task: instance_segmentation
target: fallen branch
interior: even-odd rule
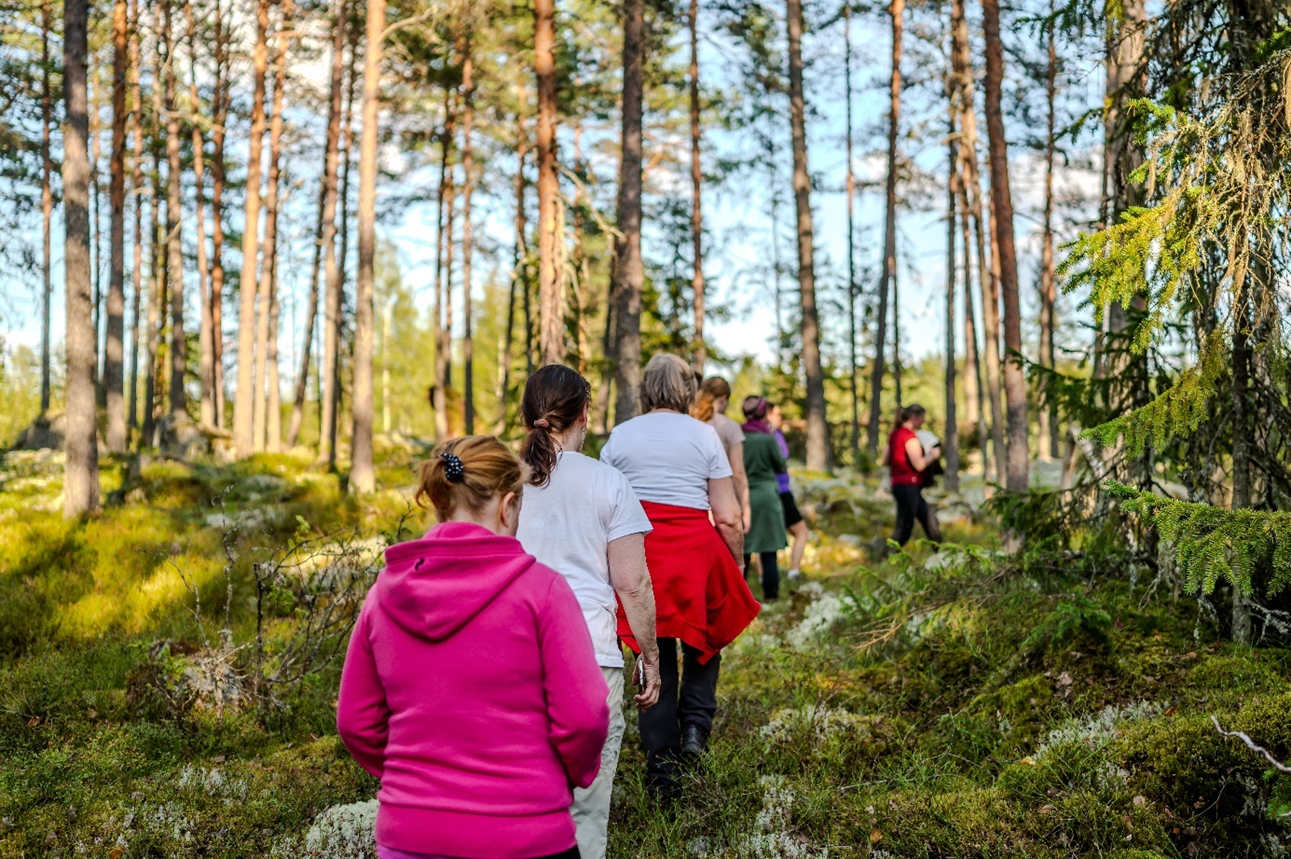
[[[1224,730],[1216,717],[1212,715],[1211,720],[1220,734],[1227,738],[1237,737],[1251,750],[1261,755],[1272,766],[1280,772],[1291,775],[1291,766],[1282,763],[1273,757],[1269,751],[1255,743],[1246,733],[1238,731],[1229,732]]]

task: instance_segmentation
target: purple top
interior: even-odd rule
[[[777,474],[778,490],[782,495],[791,491],[789,473],[786,471]],[[775,429],[774,436],[778,446],[783,456],[787,459],[790,452],[789,447],[785,438],[779,429]]]

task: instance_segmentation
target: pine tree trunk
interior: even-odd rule
[[[154,147],[151,177],[152,183],[152,198],[149,247],[148,313],[146,339],[146,355],[147,365],[144,389],[143,424],[141,431],[141,446],[152,446],[156,444],[156,418],[158,367],[160,352],[160,333],[164,300],[162,281],[162,236],[161,213],[162,196],[160,156]],[[154,102],[153,118],[155,123],[160,116]]]
[[[257,0],[256,36],[253,58],[254,88],[251,109],[251,121],[242,243],[242,264],[239,288],[239,332],[238,375],[234,420],[234,439],[238,457],[249,457],[255,450],[254,416],[255,400],[262,394],[255,389],[255,369],[257,274],[256,262],[259,256],[259,222],[261,203],[261,159],[266,121],[265,114],[266,75],[268,64],[268,36],[270,0]]]
[[[556,234],[558,182],[556,126],[557,121],[555,50],[555,0],[534,0],[535,37],[535,66],[538,96],[537,137],[538,160],[539,234],[539,335],[542,364],[561,363],[565,358],[564,313],[557,259],[557,243],[564,238]],[[631,101],[637,97],[625,63],[624,108],[626,118]],[[633,9],[639,9],[641,0],[625,0],[625,16],[630,23]],[[625,58],[633,37],[625,35]]]
[[[447,399],[452,391],[453,360],[452,349],[454,319],[453,292],[455,222],[457,187],[454,169],[450,163],[445,194],[446,209],[444,247],[443,327],[441,332],[442,340],[442,373],[440,381],[446,400],[445,413],[451,435],[458,431],[451,418],[450,407]],[[450,133],[450,158],[452,145],[455,141]],[[456,99],[453,99],[454,117],[456,113]]]
[[[171,325],[169,407],[172,417],[177,421],[186,416],[186,402],[184,382],[186,363],[186,340],[184,328],[184,289],[182,239],[180,133],[178,112],[176,106],[175,43],[172,18],[172,0],[161,0],[162,27],[161,40],[165,55],[164,64],[167,170],[167,278],[171,304]]]
[[[1250,305],[1250,283],[1241,291],[1234,312],[1234,327],[1232,351],[1232,375],[1231,408],[1233,425],[1231,510],[1246,510],[1252,506],[1252,458],[1254,454],[1252,440],[1253,426],[1250,402],[1250,381],[1252,357],[1250,343],[1251,310]],[[1251,646],[1253,633],[1252,622],[1251,598],[1234,585],[1232,589],[1232,636],[1234,643],[1243,646]]]
[[[499,405],[496,432],[500,433],[505,424],[511,380],[510,375],[512,362],[513,340],[517,292],[523,289],[526,296],[529,288],[528,276],[527,220],[525,209],[525,192],[527,183],[524,171],[528,147],[528,138],[525,123],[525,95],[522,87],[518,87],[517,138],[516,148],[517,166],[514,182],[515,200],[513,267],[510,286],[502,378],[499,389]]]
[[[616,349],[614,386],[617,394],[614,423],[620,424],[635,416],[639,408],[638,390],[642,363],[640,327],[644,278],[641,238],[642,214],[642,139],[644,84],[644,0],[625,0],[623,7],[624,40],[623,47],[623,85],[620,177],[617,202],[617,223],[621,236],[618,240],[614,273],[616,278],[611,288],[615,298]]]
[[[967,193],[967,211],[972,215],[982,307],[983,344],[979,358],[984,357],[985,377],[985,395],[989,405],[991,442],[997,481],[1003,483],[1005,479],[1003,417],[1000,399],[999,302],[996,275],[987,246],[994,248],[994,235],[988,243],[985,233],[986,219],[983,211],[974,100],[974,82],[970,55],[969,36],[963,0],[952,0],[952,62],[959,89],[964,181]],[[987,439],[984,435],[981,440],[984,467],[988,459],[986,449]]]
[[[66,307],[66,378],[64,516],[70,519],[99,509],[98,463],[96,429],[95,380],[96,348],[93,337],[88,208],[89,189],[87,76],[88,32],[87,0],[64,0],[64,87],[66,114],[62,175],[66,230],[64,258]]]
[[[214,52],[215,70],[212,111],[212,228],[211,281],[210,289],[213,404],[215,427],[226,427],[226,399],[223,354],[223,327],[222,323],[224,278],[223,255],[224,238],[223,225],[223,197],[226,173],[225,160],[226,123],[228,102],[228,31],[222,20],[222,9],[217,1],[214,30]]]
[[[970,249],[971,241],[969,208],[967,202],[967,194],[964,188],[963,147],[961,142],[960,159],[959,201],[963,211],[960,220],[961,238],[964,249],[964,321],[965,361],[964,388],[967,407],[967,423],[976,427],[978,442],[981,454],[983,480],[988,482],[990,471],[989,463],[988,432],[986,424],[981,367],[976,329],[976,314]]]
[[[798,252],[801,317],[802,359],[806,377],[806,418],[807,428],[806,465],[810,470],[825,471],[830,467],[829,436],[820,349],[819,326],[815,294],[814,243],[805,124],[805,106],[801,44],[804,25],[801,0],[787,0],[787,9],[790,96],[794,172],[793,177],[797,214]],[[894,4],[902,4],[904,0],[894,0]]]
[[[314,230],[313,255],[304,324],[301,359],[294,386],[292,411],[289,420],[286,443],[288,448],[295,448],[303,420],[309,378],[313,355],[312,350],[319,303],[319,293],[318,282],[321,270],[321,251],[325,194],[320,185],[317,222]]]
[[[695,339],[694,364],[697,372],[703,374],[707,356],[704,334],[705,281],[703,272],[702,235],[703,225],[701,203],[702,175],[700,151],[701,137],[699,89],[698,31],[698,0],[691,0],[689,9],[690,59],[691,172],[693,199],[691,224],[693,245],[693,288]]]
[[[461,40],[463,122],[462,137],[463,187],[463,226],[462,249],[463,263],[462,290],[464,334],[463,347],[463,380],[465,433],[473,436],[475,429],[472,282],[473,237],[472,232],[472,193],[474,181],[474,165],[472,147],[474,112],[473,100],[474,90],[471,34],[467,33]]]
[[[126,421],[123,385],[125,289],[124,281],[125,255],[125,158],[127,117],[126,98],[128,63],[129,20],[126,0],[115,0],[113,7],[113,116],[110,158],[110,269],[103,382],[106,397],[107,417],[106,443],[109,452],[120,453],[126,450]]]
[[[1054,331],[1056,296],[1056,278],[1053,231],[1055,142],[1055,107],[1057,64],[1055,26],[1050,24],[1047,41],[1048,61],[1046,76],[1047,130],[1045,153],[1045,179],[1040,288],[1040,327],[1039,362],[1051,371],[1055,369]],[[1039,458],[1046,461],[1058,457],[1060,438],[1056,405],[1052,403],[1038,412]]]
[[[380,95],[380,67],[385,26],[385,0],[368,0],[359,174],[358,235],[358,260],[355,326],[352,458],[349,486],[350,493],[365,494],[375,491],[372,444],[373,422],[372,360],[373,354],[373,303],[378,129],[377,125]]]
[[[341,310],[338,316],[338,354],[337,374],[333,388],[335,398],[334,407],[338,435],[343,407],[343,366],[348,367],[352,373],[354,346],[353,331],[347,341],[345,319],[349,309],[345,300],[347,284],[351,221],[350,212],[350,176],[353,164],[354,134],[354,107],[357,83],[360,79],[358,68],[360,34],[364,31],[357,26],[352,26],[350,36],[350,58],[345,108],[342,125],[341,170],[338,197],[339,220],[338,227],[337,260],[340,292]],[[333,449],[337,445],[334,438]]]
[[[96,353],[95,378],[96,408],[106,408],[106,400],[102,376],[102,370],[105,360],[99,353],[99,345],[103,342],[102,331],[103,298],[102,281],[101,190],[99,165],[101,160],[101,114],[102,84],[100,70],[96,60],[94,72],[89,82],[89,103],[91,155],[90,160],[91,194],[91,213],[90,218],[92,234],[91,255],[93,322],[93,333]]]
[[[138,373],[141,308],[145,297],[143,292],[144,200],[143,139],[141,90],[139,79],[139,13],[138,0],[131,0],[129,12],[129,79],[131,108],[130,121],[132,140],[132,188],[135,210],[133,239],[132,278],[133,295],[131,326],[128,391],[127,423],[128,435],[137,437],[138,423]]]
[[[273,255],[273,277],[270,287],[270,301],[269,326],[267,346],[266,451],[270,453],[279,453],[282,449],[281,405],[281,386],[279,359],[279,323],[280,319],[279,280],[280,259],[276,250]]]
[[[347,0],[337,0],[333,35],[331,81],[331,91],[323,183],[324,194],[322,248],[324,283],[323,363],[320,371],[321,383],[319,459],[334,469],[336,462],[337,417],[340,335],[342,306],[341,293],[341,274],[336,255],[339,155],[346,68],[345,53],[347,26]]]
[[[271,316],[273,309],[278,245],[277,238],[279,204],[281,141],[283,124],[282,117],[288,41],[290,26],[290,0],[280,0],[282,12],[273,62],[274,85],[269,122],[270,153],[264,207],[265,224],[262,245],[262,261],[257,294],[258,304],[254,377],[253,424],[254,448],[258,453],[268,448],[268,400],[267,379],[271,372],[269,368],[270,358]],[[280,447],[280,438],[273,441],[274,447]]]
[[[191,119],[192,152],[195,192],[195,223],[200,315],[199,324],[199,361],[200,395],[199,418],[203,426],[214,426],[215,410],[213,347],[213,333],[209,284],[210,276],[206,247],[204,196],[204,140],[199,119],[197,39],[193,0],[186,0],[184,7],[186,31],[191,67],[189,94],[194,115]]]
[[[956,377],[957,373],[955,339],[956,269],[957,198],[959,193],[959,157],[953,100],[950,105],[949,126],[947,225],[947,276],[945,318],[945,412],[942,448],[945,458],[944,470],[945,488],[951,492],[958,492],[960,463],[958,445],[958,429],[956,403]]]
[[[844,6],[844,29],[846,109],[846,157],[847,161],[845,186],[847,198],[848,317],[849,327],[849,357],[850,365],[849,384],[852,414],[850,440],[852,464],[854,468],[860,466],[860,423],[858,332],[856,308],[857,288],[855,261],[854,201],[856,186],[854,168],[852,102],[852,46],[850,32],[852,9],[850,2]]]
[[[892,35],[891,52],[891,71],[889,91],[888,144],[883,266],[880,280],[876,321],[875,356],[871,378],[871,396],[867,442],[871,456],[877,455],[882,425],[882,401],[889,304],[889,294],[895,295],[897,274],[896,241],[897,164],[901,89],[901,62],[905,0],[891,0],[889,11]],[[901,406],[899,372],[897,368],[896,383],[896,406]],[[896,311],[895,305],[892,309],[894,332]],[[894,369],[899,362],[899,355],[894,355]],[[898,350],[894,343],[894,353]]]
[[[1001,100],[1004,69],[1003,48],[1000,33],[999,0],[983,0],[985,43],[986,47],[985,106],[989,148],[990,184],[996,223],[994,239],[998,249],[1000,296],[1002,301],[1004,345],[1011,355],[1003,368],[1008,430],[1006,485],[1011,492],[1025,492],[1029,482],[1028,418],[1027,387],[1019,357],[1022,347],[1017,265],[1013,228],[1014,212],[1009,181],[1007,146]]]
[[[41,350],[40,354],[41,368],[40,415],[45,417],[50,409],[52,391],[51,372],[52,270],[51,266],[53,197],[52,192],[53,164],[51,154],[51,135],[53,122],[51,76],[51,58],[49,48],[51,24],[51,0],[41,0],[42,82],[41,86],[42,120],[41,143],[42,178],[41,182],[42,234]]]
[[[440,172],[437,196],[435,293],[433,311],[433,333],[435,345],[434,379],[432,385],[432,404],[435,414],[436,438],[441,441],[449,437],[450,431],[447,398],[451,333],[444,323],[447,299],[446,288],[447,281],[446,260],[451,237],[445,235],[446,219],[446,207],[451,207],[448,191],[450,176],[450,156],[452,144],[454,119],[451,88],[446,87],[444,97],[444,122],[440,133],[441,155]]]

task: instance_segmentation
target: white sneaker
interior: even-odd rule
[[[800,570],[796,569],[790,569],[787,574],[787,578],[790,580],[793,580],[802,578],[802,574]]]

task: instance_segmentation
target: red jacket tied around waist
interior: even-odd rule
[[[642,505],[654,529],[645,539],[645,551],[655,596],[658,636],[678,639],[700,651],[704,663],[735,639],[757,616],[761,606],[754,598],[737,564],[709,519],[708,511],[643,501]],[[632,634],[621,605],[618,611],[618,631],[621,639],[638,654],[641,650]]]

